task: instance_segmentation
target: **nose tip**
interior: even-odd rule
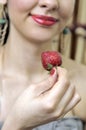
[[[57,10],[59,6],[59,4],[58,0],[39,0],[40,7],[45,8],[48,10]]]

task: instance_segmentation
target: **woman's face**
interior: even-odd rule
[[[11,24],[11,29],[12,29],[18,32],[18,34],[20,34],[26,38],[33,41],[38,41],[42,42],[50,40],[53,36],[61,32],[66,24],[68,20],[72,14],[73,13],[75,0],[7,0],[8,8],[8,13],[10,18]]]

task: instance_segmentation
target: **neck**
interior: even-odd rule
[[[25,75],[29,73],[41,73],[43,70],[43,68],[41,64],[41,52],[45,51],[46,50],[52,50],[52,48],[50,44],[51,44],[50,42],[42,44],[31,43],[23,41],[23,40],[21,41],[17,39],[15,40],[17,41],[9,39],[7,43],[4,47],[4,64],[5,72],[17,73]]]

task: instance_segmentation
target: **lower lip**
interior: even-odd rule
[[[44,26],[52,26],[56,24],[58,22],[55,20],[50,20],[41,16],[38,16],[32,15],[33,20],[37,23]]]

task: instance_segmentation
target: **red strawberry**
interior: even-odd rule
[[[59,66],[62,64],[62,58],[59,52],[55,51],[44,51],[46,52],[42,52],[41,57],[42,64],[45,69],[49,71],[54,67]]]

